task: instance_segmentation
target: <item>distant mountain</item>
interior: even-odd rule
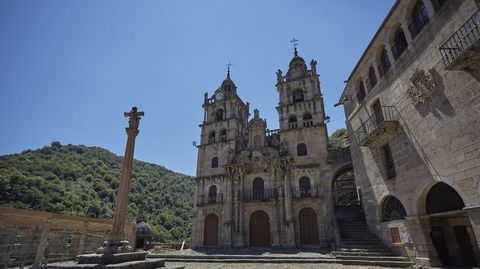
[[[103,148],[78,145],[62,145],[58,142],[53,142],[50,146],[35,150],[28,150],[18,154],[0,156],[0,206],[30,209],[72,215],[88,216],[98,218],[113,218],[115,193],[117,189],[122,165],[122,158]],[[135,160],[133,166],[131,188],[127,213],[129,221],[138,221],[143,220],[150,224],[154,234],[154,241],[163,242],[180,242],[184,240],[189,240],[191,236],[192,208],[194,188],[194,181],[192,177],[171,171],[161,166]]]

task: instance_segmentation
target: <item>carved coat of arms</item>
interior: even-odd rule
[[[431,72],[427,72],[424,70],[416,70],[409,79],[413,85],[407,90],[407,93],[410,98],[412,102],[415,106],[420,105],[428,105],[432,100],[432,93],[436,86],[435,82],[432,76]]]

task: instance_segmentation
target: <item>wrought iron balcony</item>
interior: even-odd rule
[[[318,193],[317,188],[316,186],[313,186],[309,187],[303,187],[293,188],[292,190],[292,194],[294,198],[301,198],[314,197],[318,197]]]
[[[219,193],[219,194],[213,196],[207,195],[199,195],[197,199],[197,206],[200,206],[208,204],[222,204],[223,202],[223,193]]]
[[[276,188],[267,188],[269,189],[259,190],[247,190],[239,191],[238,196],[240,201],[246,202],[263,201],[267,201],[276,199],[278,197],[278,193]]]
[[[480,53],[477,52],[480,48],[480,10],[478,10],[443,44],[439,48],[446,69],[455,70],[459,70],[468,67],[472,64],[480,64]]]
[[[398,126],[397,114],[394,106],[382,106],[380,111],[375,112],[364,121],[361,125],[355,132],[357,138],[360,146],[365,146],[371,143],[384,134],[389,133],[393,130]]]

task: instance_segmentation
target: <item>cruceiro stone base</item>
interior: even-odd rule
[[[86,254],[77,256],[78,262],[56,263],[48,264],[45,268],[52,269],[99,269],[103,268],[108,269],[147,269],[164,268],[165,264],[165,259],[158,258],[154,259],[147,259],[145,258],[148,252],[129,252],[131,253],[107,254]],[[173,267],[172,268],[181,269],[184,267]]]

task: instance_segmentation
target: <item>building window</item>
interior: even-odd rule
[[[424,1],[419,0],[416,4],[413,10],[411,15],[412,21],[409,26],[409,30],[411,34],[412,38],[416,37],[418,34],[424,27],[429,21],[427,10],[423,2]]]
[[[299,102],[304,101],[304,95],[303,90],[299,89],[293,91],[293,95],[292,96],[294,104],[295,102]]]
[[[399,234],[399,229],[397,227],[394,227],[390,228],[390,230],[392,239],[392,243],[396,244],[397,243],[402,243],[401,241],[400,232]]]
[[[396,32],[394,39],[394,44],[392,47],[392,53],[396,61],[399,58],[406,49],[408,46],[408,44],[404,33],[401,27],[399,27]]]
[[[390,196],[386,197],[382,205],[382,222],[397,220],[401,220],[405,219],[406,215],[406,211],[402,204],[400,200],[393,196]]]
[[[305,143],[301,143],[297,145],[297,156],[306,156],[307,154],[307,147]]]
[[[216,133],[215,131],[211,131],[209,134],[208,138],[208,142],[210,143],[214,143],[215,141]]]
[[[218,161],[219,161],[218,157],[214,157],[211,162],[211,168],[217,168],[218,166]]]
[[[379,59],[380,63],[378,67],[379,72],[381,77],[383,77],[388,70],[390,68],[391,64],[389,59],[387,50],[384,47],[380,54],[380,58]]]
[[[366,95],[365,90],[365,89],[364,85],[362,81],[360,81],[358,85],[357,92],[357,97],[358,103],[361,103],[364,99]]]
[[[439,182],[432,187],[428,193],[426,199],[426,213],[429,214],[445,212],[459,210],[464,209],[465,205],[461,197],[452,187],[445,183]]]
[[[374,68],[371,66],[370,66],[368,74],[368,78],[366,82],[368,89],[369,90],[373,89],[373,87],[377,84],[377,80]]]
[[[216,113],[215,116],[216,114],[216,120],[219,121],[223,120],[224,118],[224,111],[223,109],[219,109]]]
[[[312,196],[311,189],[310,179],[307,177],[301,177],[299,181],[299,191],[300,197],[308,197]]]
[[[303,114],[303,127],[308,127],[313,126],[313,122],[312,115],[308,112],[307,112]]]
[[[445,0],[432,0],[432,4],[434,7],[435,11],[437,11],[442,7],[445,2]]]
[[[226,142],[227,131],[226,129],[222,129],[220,132],[220,138],[219,136],[220,141],[225,142]]]
[[[396,177],[396,173],[394,163],[389,144],[387,142],[382,148],[384,156],[387,179],[392,179]]]
[[[289,128],[292,129],[294,129],[298,127],[297,119],[295,115],[290,115],[288,119],[289,124]]]
[[[215,185],[211,185],[213,186],[210,186],[208,196],[208,203],[214,203],[216,202],[217,192],[217,187]]]
[[[264,180],[261,178],[255,178],[253,182],[253,186],[252,190],[253,200],[263,200],[264,198]]]

